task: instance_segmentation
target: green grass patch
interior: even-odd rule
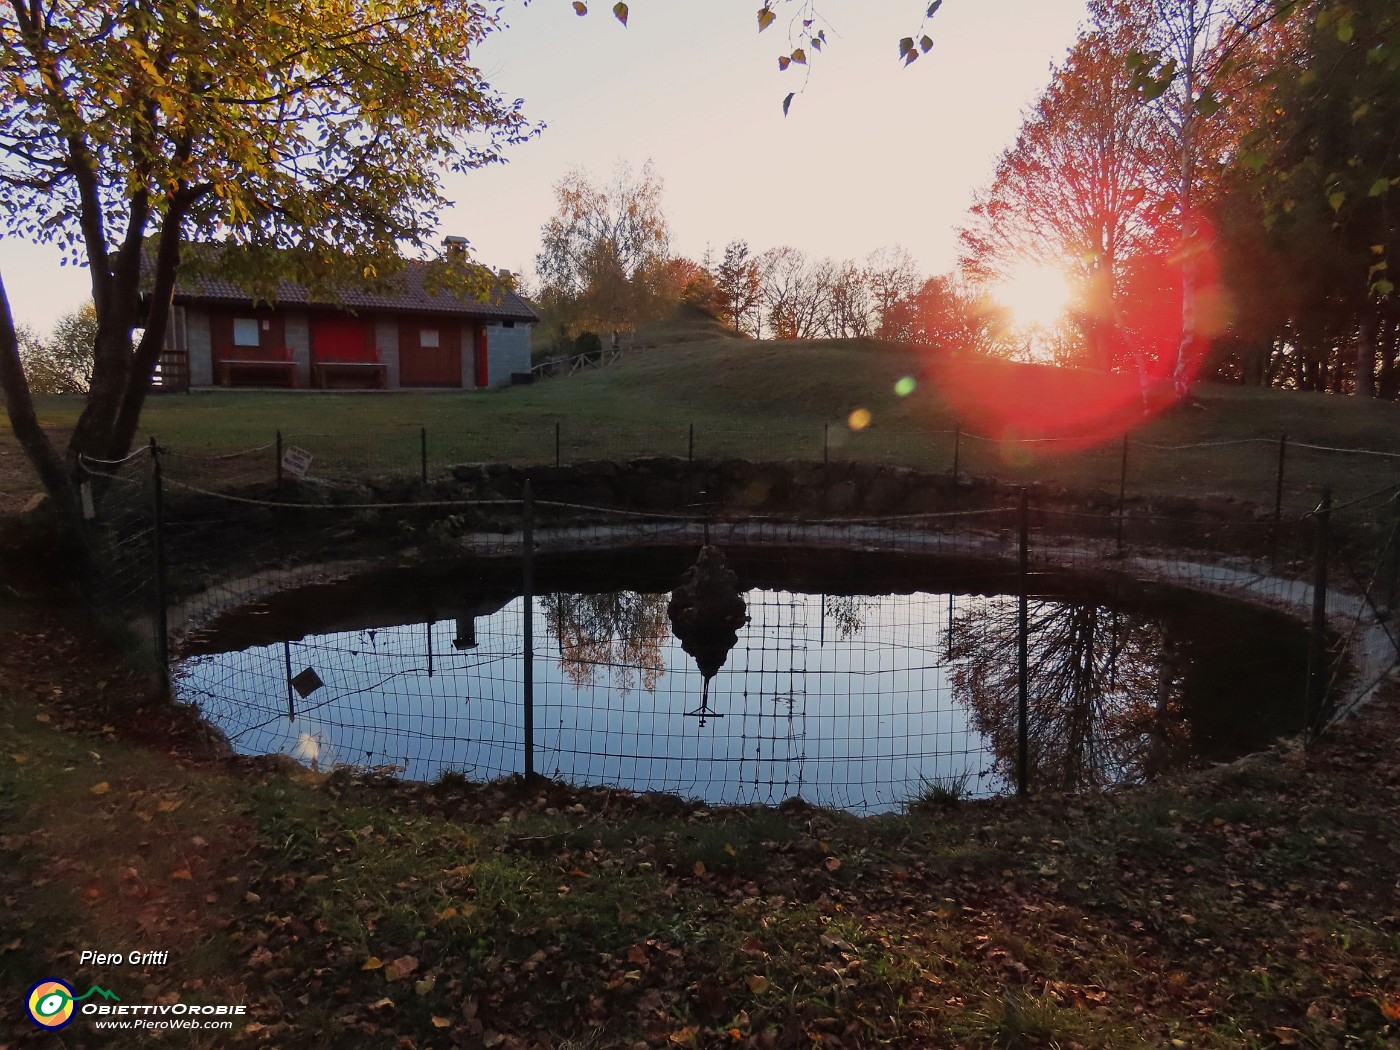
[[[1400,452],[1395,405],[1372,400],[1270,390],[1201,386],[1194,406],[1142,418],[1131,399],[1106,422],[1089,411],[1110,386],[1119,398],[1123,379],[977,359],[939,365],[911,349],[868,340],[781,343],[711,338],[640,351],[605,369],[520,387],[478,392],[284,392],[223,390],[149,399],[141,432],[194,459],[168,461],[170,477],[231,483],[273,475],[275,434],[314,453],[313,474],[344,476],[418,473],[425,428],[431,476],[461,462],[542,464],[646,455],[687,456],[693,427],[696,456],[886,461],[939,472],[951,470],[955,428],[965,432],[959,453],[961,471],[1117,492],[1123,431],[1130,432],[1129,494],[1216,494],[1272,503],[1281,433],[1296,443]],[[1323,483],[1340,499],[1351,498],[1391,482],[1389,459],[1321,452],[1294,445],[1288,456],[1284,498],[1293,511],[1310,510]],[[1064,404],[1062,427],[1074,431],[1076,413],[1092,419],[1094,439],[1082,442],[1009,444],[1004,422]],[[58,433],[72,427],[82,403],[76,398],[50,397],[37,402],[42,423]],[[854,431],[849,418],[859,408],[871,413],[869,426]],[[8,431],[0,433],[0,453],[21,455]],[[914,393],[900,397],[894,385],[908,375],[916,378]],[[1204,443],[1210,447],[1176,450],[1149,447]],[[248,454],[229,460],[200,459],[242,451]],[[12,477],[7,483],[18,494],[26,483]]]

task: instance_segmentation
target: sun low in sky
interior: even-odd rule
[[[1016,327],[1022,329],[1047,329],[1055,326],[1065,317],[1071,302],[1072,290],[1067,274],[1062,268],[1052,263],[1036,261],[1026,261],[1012,269],[1005,278],[991,286],[991,293],[994,299],[1008,310]]]

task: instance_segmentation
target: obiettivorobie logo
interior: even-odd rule
[[[65,982],[57,979],[46,979],[38,982],[30,989],[26,1004],[30,1018],[39,1027],[51,1030],[61,1029],[71,1023],[75,1015],[75,1004],[96,995],[108,1001],[120,1001],[119,997],[113,992],[94,985],[81,996],[75,995],[73,988]]]

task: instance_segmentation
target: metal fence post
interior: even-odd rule
[[[275,463],[276,483],[279,490],[282,487],[283,479],[283,437],[280,429],[276,432],[275,447]]]
[[[1020,494],[1019,509],[1019,575],[1018,598],[1018,740],[1017,763],[1017,792],[1019,796],[1027,796],[1029,787],[1028,680],[1028,626],[1029,552],[1028,498],[1027,489],[1023,487]]]
[[[1285,468],[1285,462],[1287,443],[1287,436],[1286,432],[1281,435],[1279,443],[1273,527],[1271,531],[1270,548],[1270,561],[1273,565],[1277,560],[1277,552],[1281,529],[1281,516]]]
[[[823,475],[821,508],[823,517],[829,513],[829,423],[824,423],[823,428]]]
[[[562,464],[561,443],[561,426],[557,420],[554,426],[555,468],[560,468]]]
[[[164,534],[163,478],[159,447],[153,436],[150,440],[150,447],[153,463],[153,534],[155,569],[156,657],[160,668],[162,681],[168,686],[169,680],[167,672],[169,664],[168,636],[169,632],[167,600],[166,561]]]
[[[1315,513],[1318,529],[1316,537],[1312,613],[1308,662],[1308,673],[1305,714],[1305,728],[1308,733],[1314,730],[1324,704],[1327,684],[1326,649],[1328,566],[1330,519],[1332,500],[1330,488],[1324,488],[1321,502]]]
[[[955,485],[958,483],[960,466],[960,456],[961,428],[959,424],[955,429],[952,469],[952,478]]]
[[[533,611],[533,490],[528,478],[524,484],[522,494],[522,588],[523,618],[523,662],[522,666],[524,775],[527,781],[535,778],[534,757]]]
[[[428,442],[426,426],[420,427],[420,475],[422,483],[426,485],[428,481]]]
[[[287,686],[287,713],[289,725],[294,723],[296,714],[292,664],[290,652],[290,641],[285,639],[283,644],[284,652],[284,669]]]
[[[685,489],[685,499],[688,504],[693,501],[693,478],[695,443],[695,430],[694,423],[690,422],[688,430],[688,444]]]
[[[1119,556],[1124,554],[1124,525],[1125,511],[1126,479],[1128,460],[1128,436],[1125,432],[1123,440],[1120,473],[1120,484],[1116,544],[1116,549]]]

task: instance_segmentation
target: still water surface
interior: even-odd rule
[[[993,570],[895,557],[766,550],[728,552],[748,614],[709,684],[674,629],[667,605],[695,551],[638,551],[545,560],[537,568],[532,610],[535,769],[573,782],[669,791],[718,803],[777,803],[791,796],[865,812],[892,811],[933,784],[983,796],[1013,788],[1017,744],[1016,601]],[[494,563],[373,576],[287,594],[225,615],[188,644],[176,687],[245,753],[284,752],[323,769],[338,763],[392,768],[408,779],[430,780],[450,769],[484,780],[523,770],[524,602],[513,582],[518,568]],[[1298,727],[1306,648],[1300,627],[1285,619],[1198,595],[1063,578],[1042,579],[1030,604],[1028,729],[1031,785],[1039,791],[1107,787],[1250,751]]]

